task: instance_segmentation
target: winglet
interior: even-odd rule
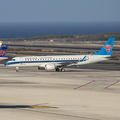
[[[86,61],[90,59],[85,55],[83,58],[83,59],[80,60],[80,62]]]
[[[112,52],[114,41],[115,38],[109,38],[109,39],[104,45],[101,49],[101,50],[96,53],[92,54],[95,55],[111,55],[112,53]]]
[[[1,47],[0,50],[0,57],[5,57],[6,51],[8,46],[6,45],[5,45]]]

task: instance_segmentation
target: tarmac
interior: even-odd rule
[[[0,120],[58,120],[120,120],[120,75],[119,62],[108,62],[92,64],[87,66],[81,66],[76,68],[74,67],[70,68],[66,68],[66,72],[57,72],[53,70],[51,71],[38,70],[37,67],[26,67],[20,68],[20,72],[15,72],[15,68],[10,67],[6,67],[1,62],[0,67]]]

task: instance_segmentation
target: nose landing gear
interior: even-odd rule
[[[16,67],[16,72],[19,72],[19,67]]]

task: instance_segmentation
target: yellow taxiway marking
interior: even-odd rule
[[[56,108],[56,107],[44,106],[28,106],[28,108]]]
[[[58,108],[56,107],[45,106],[41,106],[31,105],[0,105],[0,109],[3,108]]]

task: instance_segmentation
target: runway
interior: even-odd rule
[[[65,72],[46,71],[38,70],[37,67],[28,67],[20,68],[20,72],[15,72],[15,68],[6,67],[2,64],[0,64],[0,119],[5,120],[33,120],[31,119],[38,120],[114,120],[120,120],[120,95],[119,97],[120,91],[120,81],[119,66],[119,62],[107,61],[107,63],[102,63],[91,65],[87,68],[87,66],[76,68],[75,67],[71,68],[66,68]],[[93,68],[94,65],[97,68]],[[111,65],[113,67],[110,69]]]

